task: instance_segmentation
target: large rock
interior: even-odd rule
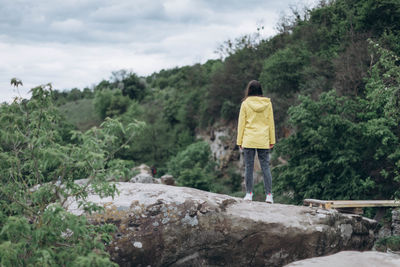
[[[141,164],[141,165],[132,169],[134,172],[138,172],[139,173],[132,178],[130,180],[131,183],[148,183],[152,184],[156,183],[157,184],[161,183],[161,180],[159,179],[153,178],[152,172],[150,167],[144,164]]]
[[[162,184],[171,185],[175,185],[175,180],[173,176],[169,174],[164,174],[166,175],[161,176],[161,182]]]
[[[160,179],[153,178],[153,176],[151,175],[145,174],[141,174],[141,173],[136,175],[132,178],[131,178],[129,182],[132,183],[144,183],[153,184],[157,184],[161,183]]]
[[[322,257],[308,259],[294,262],[286,266],[289,267],[349,267],[353,266],[366,267],[400,267],[400,255],[379,252],[371,251],[366,252],[350,251],[345,251],[333,255]]]
[[[236,124],[228,126],[215,126],[211,128],[209,132],[203,132],[199,133],[197,137],[202,139],[206,141],[210,146],[211,153],[214,159],[221,170],[229,167],[230,166],[234,167],[233,169],[238,170],[235,172],[243,177],[245,176],[244,154],[242,150],[239,150],[239,148],[236,144]],[[263,181],[262,173],[258,158],[258,154],[255,157],[253,174],[254,184],[256,184]],[[245,190],[245,185],[243,179],[242,185],[242,189]]]
[[[357,215],[349,215],[307,207],[276,204],[271,205],[259,202],[248,202],[238,198],[181,187],[176,187],[158,184],[117,183],[120,194],[113,199],[109,198],[100,199],[97,195],[90,195],[88,200],[106,206],[106,213],[93,215],[90,218],[93,223],[114,223],[118,228],[113,241],[108,247],[113,260],[122,266],[280,266],[297,260],[336,253],[342,250],[369,250],[374,242],[376,222]],[[70,203],[70,211],[76,214],[82,213],[75,202]]]
[[[400,209],[398,208],[392,210],[392,234],[395,235],[400,235]]]

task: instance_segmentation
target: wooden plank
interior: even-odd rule
[[[303,201],[304,205],[307,205],[311,207],[316,206],[320,208],[329,209],[331,208],[332,201],[319,200],[315,199],[306,199]]]
[[[332,208],[351,207],[355,207],[353,208],[360,207],[395,207],[400,206],[400,202],[399,201],[391,200],[367,200],[363,201],[357,200],[353,200],[355,201],[333,201],[331,206]]]
[[[398,200],[327,200],[309,199],[305,199],[304,201],[304,205],[315,206],[328,209],[333,208],[353,208],[374,207],[396,207],[400,206],[400,201]]]
[[[329,202],[334,202],[332,201],[323,200],[313,199],[304,199],[304,202],[307,203],[323,204],[325,204]]]

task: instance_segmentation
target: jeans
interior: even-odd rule
[[[263,175],[264,186],[266,194],[272,193],[272,177],[269,165],[269,149],[244,148],[245,176],[246,192],[248,193],[253,192],[253,178],[254,160],[256,149],[258,156]]]

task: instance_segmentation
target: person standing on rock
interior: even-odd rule
[[[246,196],[243,199],[251,201],[253,196],[253,173],[255,153],[257,152],[263,175],[264,186],[266,194],[266,202],[273,204],[272,187],[272,177],[269,165],[270,149],[272,149],[275,143],[275,130],[272,105],[270,98],[264,97],[263,94],[261,85],[257,80],[253,80],[248,83],[246,88],[244,100],[242,102],[238,121],[237,144],[244,152]]]

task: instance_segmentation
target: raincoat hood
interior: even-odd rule
[[[266,97],[248,97],[245,101],[252,110],[256,112],[263,112],[271,103],[270,99]]]

